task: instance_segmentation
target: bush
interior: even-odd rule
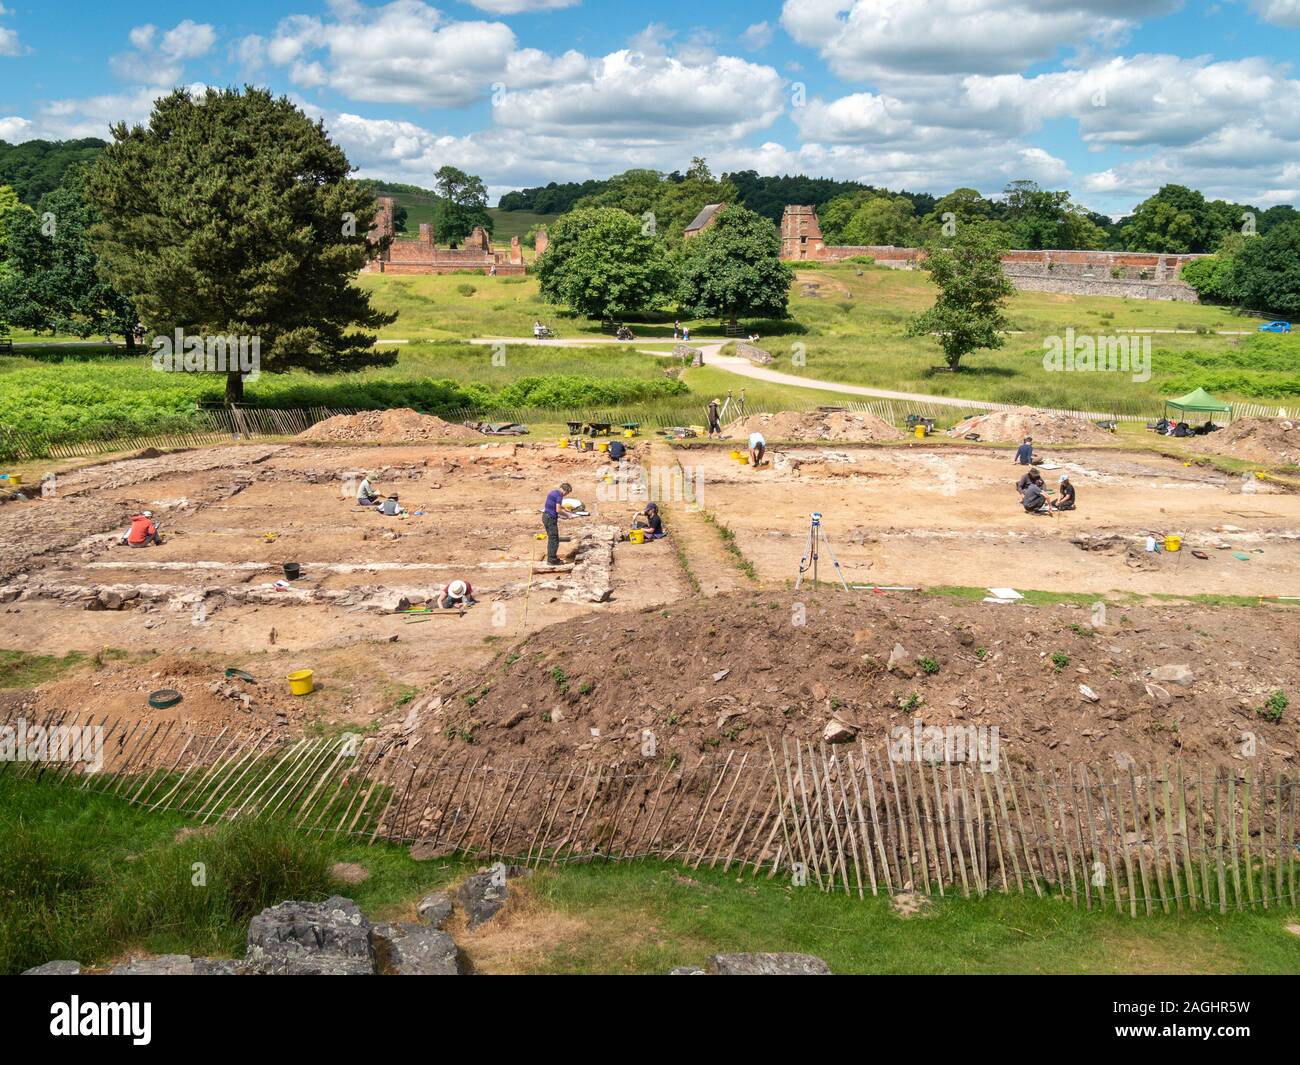
[[[459,284],[456,289],[458,293],[466,297],[474,296],[476,290],[475,286],[468,284]]]

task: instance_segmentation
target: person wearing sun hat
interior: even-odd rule
[[[475,604],[472,586],[468,581],[456,579],[441,588],[436,599],[436,606],[441,609],[451,609],[464,608]]]
[[[722,430],[720,424],[720,400],[716,397],[710,401],[707,408],[708,426],[708,435],[711,439],[715,436],[722,437]]]

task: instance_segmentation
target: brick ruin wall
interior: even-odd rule
[[[1197,302],[1196,292],[1178,277],[1183,265],[1203,256],[1079,250],[1011,250],[1002,257],[1004,271],[1017,289],[1079,295],[1099,295]],[[889,246],[828,246],[824,242],[815,208],[803,204],[785,208],[781,226],[782,257],[788,261],[836,262],[860,256],[870,257],[879,265],[896,269],[916,269],[925,255],[921,249]]]
[[[363,268],[363,272],[402,274],[446,274],[465,270],[489,274],[495,269],[497,275],[520,275],[526,272],[518,236],[512,238],[509,252],[493,251],[487,233],[477,226],[460,248],[438,247],[432,224],[421,222],[416,240],[392,239],[388,246],[372,257]],[[370,241],[377,244],[381,238],[394,236],[393,214],[395,203],[391,198],[381,197],[378,201],[379,206],[369,232]]]

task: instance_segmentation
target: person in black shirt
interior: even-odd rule
[[[1044,489],[1044,482],[1040,472],[1036,468],[1032,467],[1016,482],[1017,491],[1023,494],[1030,483],[1036,484],[1039,489]]]
[[[1059,479],[1059,495],[1054,508],[1060,510],[1072,510],[1076,508],[1076,492],[1074,486],[1067,475],[1063,474]]]
[[[664,530],[662,521],[657,504],[651,501],[643,512],[643,518],[638,518],[635,523],[636,527],[646,529],[648,539],[662,539],[666,534]]]

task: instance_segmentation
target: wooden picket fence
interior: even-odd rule
[[[1076,906],[1139,914],[1297,907],[1296,781],[1282,773],[1193,769],[1180,762],[1162,767],[1072,765],[1039,772],[967,761],[928,762],[889,757],[863,743],[830,746],[783,739],[779,748],[712,753],[686,764],[661,755],[616,765],[577,760],[558,771],[524,755],[506,764],[457,740],[436,753],[391,737],[278,738],[271,730],[233,730],[203,736],[176,722],[85,720],[50,715],[25,727],[92,726],[102,730],[102,765],[93,773],[77,760],[3,762],[0,770],[109,795],[145,808],[182,812],[202,824],[242,818],[275,821],[296,831],[421,845],[433,853],[462,853],[532,865],[650,858],[791,877],[796,882],[860,897],[903,891],[969,897],[999,892],[1064,898]]]

